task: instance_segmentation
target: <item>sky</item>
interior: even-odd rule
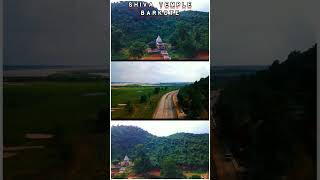
[[[130,126],[135,126],[139,127],[152,134],[158,136],[166,136],[181,132],[187,133],[202,134],[209,134],[209,122],[207,121],[111,121],[111,126],[123,125]]]
[[[26,1],[14,0],[8,0],[5,4],[5,29],[4,41],[5,64],[24,65],[102,65],[109,62],[109,35],[106,31],[109,23],[108,10],[104,1],[72,0],[30,0]],[[312,46],[319,36],[315,33],[320,32],[318,20],[318,0],[266,0],[262,1],[252,0],[222,0],[218,1],[214,0],[211,4],[211,49],[212,65],[270,65],[275,59],[284,60],[292,49],[304,50]],[[204,8],[204,1],[195,0],[191,2],[198,2]]]
[[[320,29],[318,25],[319,18],[316,0],[307,0],[303,1],[299,0],[265,0],[261,1],[253,0],[243,0],[239,1],[231,0],[213,1],[213,17],[211,20],[212,53],[213,59],[211,65],[270,65],[275,59],[284,60],[291,50],[305,50],[313,45],[317,39],[316,34]]]
[[[198,11],[209,12],[209,8],[210,0],[142,0],[149,3],[150,1],[153,5],[153,6],[159,9],[160,9],[159,2],[192,2],[192,10],[194,11]],[[118,2],[122,0],[120,0],[111,0],[111,2]],[[140,0],[127,0],[130,1],[142,1]]]
[[[209,62],[151,62],[112,62],[111,65],[112,72],[111,77],[111,82],[125,82],[148,83],[173,82],[193,82],[199,80],[208,76],[209,74]]]
[[[109,36],[105,36],[105,25],[108,19],[106,15],[106,7],[104,1],[72,0],[29,0],[25,1],[17,0],[8,0],[5,4],[5,45],[5,64],[8,65],[105,65],[107,61],[106,43]]]

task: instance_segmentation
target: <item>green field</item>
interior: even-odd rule
[[[112,115],[112,119],[152,119],[153,112],[154,112],[161,97],[161,96],[170,91],[177,89],[176,87],[161,87],[159,93],[155,94],[154,91],[156,87],[136,86],[128,86],[124,87],[112,87],[111,94],[112,94],[111,105],[113,110]],[[139,102],[142,95],[147,95],[147,101],[143,103]],[[128,102],[131,102],[133,109],[131,113],[128,109]],[[126,106],[119,106],[119,104],[126,104]],[[119,109],[113,109],[115,108],[121,108]]]
[[[38,81],[16,82],[4,82],[4,146],[8,147],[17,146],[45,146],[41,149],[31,149],[27,150],[9,151],[17,154],[15,156],[4,159],[4,179],[104,179],[106,170],[105,161],[108,148],[106,139],[107,135],[97,127],[102,127],[107,120],[108,98],[107,83],[102,80],[97,81],[89,81],[85,82],[75,81],[64,82],[60,81]],[[25,133],[43,133],[55,135],[52,139],[38,140],[29,140],[25,138]],[[104,123],[100,123],[105,119]]]

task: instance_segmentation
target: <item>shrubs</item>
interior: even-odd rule
[[[134,58],[138,58],[138,59],[142,57],[145,51],[146,47],[147,46],[143,43],[139,42],[134,42],[129,48],[129,55]]]
[[[140,103],[143,103],[147,102],[147,96],[146,95],[142,95],[140,98]]]
[[[192,175],[190,179],[202,179],[201,176],[197,175]]]
[[[206,119],[208,118],[209,100],[209,89],[208,91],[209,85],[209,77],[207,77],[201,79],[190,85],[184,87],[180,89],[178,95],[177,94],[178,101],[180,105],[183,109],[190,119]]]
[[[129,113],[132,113],[133,112],[133,108],[134,108],[130,100],[129,102],[128,100],[126,108]]]
[[[154,94],[159,94],[160,92],[160,87],[156,87],[154,90]]]
[[[161,167],[161,174],[162,178],[166,178],[175,179],[184,178],[182,171],[177,167],[176,162],[173,158],[170,157],[163,160]]]
[[[120,173],[116,174],[113,178],[114,179],[127,179],[128,177],[128,173]]]

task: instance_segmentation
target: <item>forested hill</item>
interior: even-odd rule
[[[179,16],[156,16],[150,17],[144,16],[140,16],[139,8],[133,10],[128,8],[128,2],[119,2],[117,3],[112,3],[111,14],[111,21],[114,28],[120,29],[125,36],[123,41],[130,40],[141,41],[145,42],[149,42],[156,39],[158,34],[160,35],[165,42],[169,40],[169,38],[175,30],[177,22],[185,23],[193,29],[200,29],[202,33],[208,33],[209,29],[209,23],[208,25],[209,17],[209,12],[191,11],[181,11]],[[158,10],[155,8],[140,8],[146,10]]]
[[[113,126],[111,129],[111,136],[112,160],[122,160],[126,154],[130,157],[128,158],[134,159],[135,150],[135,146],[139,144],[143,144],[147,155],[150,159],[151,163],[153,167],[159,167],[161,162],[165,158],[170,157],[176,161],[177,165],[186,166],[190,168],[196,167],[197,168],[208,168],[209,158],[209,134],[201,134],[179,133],[175,134],[165,137],[158,137],[151,134],[137,127],[129,126]]]
[[[182,107],[184,111],[188,116],[188,118],[193,119],[208,119],[209,103],[209,77],[205,77],[207,78],[202,78],[198,81],[195,82],[180,89],[178,95],[178,101],[179,103]]]
[[[177,50],[186,51],[187,47],[192,46],[192,49],[199,50],[208,50],[209,46],[209,12],[191,11],[180,11],[179,16],[140,16],[140,9],[149,10],[158,10],[155,8],[134,8],[132,9],[128,8],[128,2],[111,3],[111,17],[112,29],[111,27],[112,52],[117,53],[122,53],[120,51],[128,48],[136,42],[146,44],[155,40],[159,34],[164,42],[177,47]],[[177,46],[177,42],[182,45],[181,47]]]
[[[116,157],[120,155],[121,157],[128,153],[138,144],[144,144],[151,141],[153,139],[157,137],[153,135],[144,130],[137,127],[131,126],[113,126],[111,129],[112,149],[115,149],[115,151],[112,151],[112,157]]]
[[[294,51],[289,54],[286,60],[282,62],[275,60],[271,66],[266,70],[260,71],[253,75],[240,77],[240,79],[229,83],[222,92],[217,105],[217,113],[220,119],[217,123],[226,140],[231,141],[233,153],[237,155],[251,170],[251,179],[275,179],[279,176],[291,179],[296,176],[305,179],[314,179],[316,170],[314,165],[316,158],[316,75],[317,48],[316,45],[304,52]]]

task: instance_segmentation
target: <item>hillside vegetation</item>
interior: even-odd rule
[[[132,86],[118,87],[112,87],[111,97],[112,97],[111,101],[112,113],[112,119],[152,119],[152,116],[157,106],[160,99],[164,94],[178,88],[174,87],[156,87],[148,86],[130,85]],[[126,106],[118,106],[122,104]]]
[[[174,134],[170,136],[164,137],[158,137],[151,134],[137,127],[129,126],[113,126],[111,129],[111,142],[112,160],[121,161],[126,154],[135,162],[135,156],[137,149],[137,145],[142,145],[145,155],[150,161],[150,166],[156,168],[161,167],[163,159],[170,158],[176,165],[190,169],[199,169],[208,170],[209,162],[209,134],[198,134],[180,133]]]
[[[202,78],[194,83],[190,85],[188,85],[180,89],[178,95],[178,101],[181,106],[182,107],[184,112],[187,114],[188,118],[193,119],[208,119],[209,103],[209,77],[205,77],[207,78]]]
[[[231,148],[237,159],[250,169],[249,176],[253,179],[280,179],[280,177],[288,177],[285,179],[315,179],[316,170],[314,165],[316,161],[316,55],[317,50],[316,45],[304,52],[294,51],[289,54],[286,60],[282,62],[275,60],[271,66],[266,70],[258,71],[255,75],[243,76],[238,80],[230,82],[224,89],[217,105],[217,113],[220,119],[217,123],[225,142],[231,144]]]
[[[111,19],[112,25],[111,30],[112,52],[112,60],[120,59],[119,60],[127,59],[131,56],[133,56],[132,52],[138,52],[147,48],[149,43],[154,41],[159,34],[165,44],[167,42],[167,48],[171,56],[175,59],[190,57],[194,57],[200,51],[204,51],[208,52],[209,46],[209,12],[191,11],[182,11],[179,16],[156,16],[150,17],[140,16],[139,12],[141,9],[148,10],[158,10],[155,8],[144,8],[128,9],[128,2],[111,3]]]

